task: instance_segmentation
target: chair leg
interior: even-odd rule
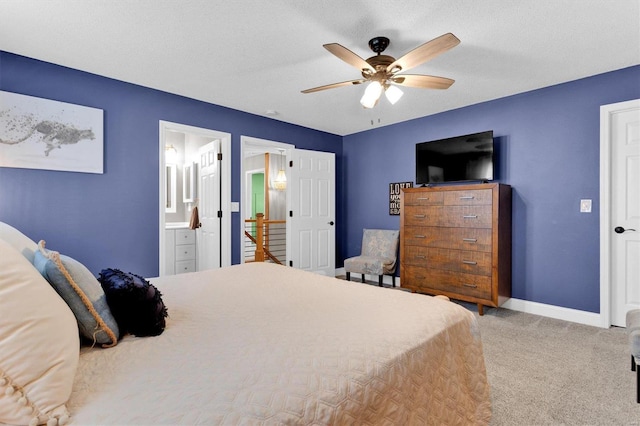
[[[350,281],[350,272],[346,272],[346,277],[347,281]]]
[[[379,275],[379,281],[378,279],[379,287],[381,287],[383,286],[383,275]]]
[[[365,283],[365,274],[361,274],[362,282],[363,283]]]
[[[394,273],[392,276],[392,285],[395,289],[396,286],[395,279],[396,278]]]
[[[634,355],[632,353],[631,358],[631,370],[636,372],[637,376],[637,403],[640,403],[640,367],[636,364]]]

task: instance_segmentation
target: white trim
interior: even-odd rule
[[[509,298],[501,307],[507,309],[515,311],[528,313],[551,318],[598,327],[602,327],[609,328],[602,325],[601,314],[568,308],[545,304],[513,298]]]
[[[392,277],[389,275],[383,275],[383,284],[387,285],[392,286],[393,282],[392,281]],[[344,267],[335,269],[335,276],[346,276],[346,272]],[[369,281],[378,282],[378,275],[369,275],[365,274],[365,280]],[[397,287],[401,287],[401,283],[400,276],[396,276],[395,283]],[[360,279],[359,274],[355,274],[356,278]]]
[[[222,226],[221,240],[223,249],[222,256],[222,266],[231,266],[231,178],[232,174],[231,165],[231,134],[214,130],[160,120],[159,125],[159,227],[159,245],[158,249],[159,265],[158,276],[164,275],[164,267],[165,221],[164,208],[166,204],[164,188],[166,184],[164,171],[165,153],[165,142],[166,132],[173,131],[220,140],[223,155],[222,162],[222,172],[220,176],[222,189],[221,194]]]
[[[584,311],[550,305],[518,299],[511,298],[506,300],[500,308],[542,316],[596,327],[603,327],[600,314]],[[336,276],[346,276],[345,267],[336,269]],[[392,284],[391,276],[383,276],[383,283],[388,285]],[[365,278],[372,281],[377,282],[377,276],[367,276]],[[401,287],[401,282],[400,277],[396,277],[396,287]]]
[[[611,116],[615,113],[627,109],[640,107],[640,99],[600,106],[600,316],[600,327],[607,328],[611,325],[611,234],[611,193]]]

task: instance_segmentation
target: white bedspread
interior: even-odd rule
[[[487,424],[490,417],[490,399],[479,332],[474,315],[460,306],[427,296],[344,281],[266,263],[252,263],[211,271],[152,279],[152,283],[160,289],[170,314],[162,336],[141,338],[125,337],[114,349],[83,348],[72,396],[68,404],[74,425],[229,424],[357,424]]]

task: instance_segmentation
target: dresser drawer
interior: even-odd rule
[[[193,244],[186,244],[182,245],[177,245],[175,248],[175,257],[176,261],[191,260],[195,260],[196,250],[196,246]]]
[[[404,254],[404,262],[408,265],[412,265],[425,266],[429,268],[461,272],[479,275],[491,276],[492,265],[491,258],[491,253],[474,251],[443,249],[445,248],[432,248],[416,246],[406,246]]]
[[[492,205],[492,198],[493,194],[491,189],[487,189],[485,190],[452,191],[447,191],[444,195],[444,205]]]
[[[492,227],[492,205],[473,205],[471,206],[423,206],[419,207],[411,206],[405,207],[404,226],[432,226],[455,227],[488,228]]]
[[[457,272],[433,269],[417,266],[405,265],[402,281],[403,287],[414,288],[418,291],[429,293],[437,293],[441,291],[450,293],[454,293],[461,296],[467,296],[486,299],[491,299],[491,277]]]
[[[175,273],[177,274],[191,272],[195,272],[196,270],[195,260],[186,260],[184,261],[177,261],[175,264]]]
[[[195,231],[190,229],[176,229],[175,232],[175,245],[190,244],[195,244]]]
[[[492,233],[491,229],[483,228],[454,228],[432,227],[423,227],[407,226],[404,228],[403,241],[403,246],[419,246],[443,248],[491,252],[492,248]]]
[[[412,205],[418,206],[433,205],[443,205],[444,194],[441,192],[435,192],[435,191],[426,193],[424,192],[411,192],[403,191],[404,202],[405,206]]]

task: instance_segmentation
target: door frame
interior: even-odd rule
[[[159,204],[158,208],[159,216],[158,234],[159,238],[158,254],[159,264],[158,276],[164,275],[165,265],[164,253],[165,239],[165,221],[166,183],[164,170],[165,162],[165,145],[166,133],[172,131],[220,140],[222,153],[222,172],[218,174],[221,181],[221,195],[222,225],[221,241],[222,251],[222,267],[231,265],[231,140],[231,134],[224,132],[167,121],[159,120]]]
[[[247,197],[246,174],[249,170],[245,170],[244,161],[246,153],[253,151],[264,153],[280,153],[283,149],[285,154],[287,164],[291,158],[291,152],[296,146],[286,143],[263,139],[241,135],[240,172],[240,199],[244,201]],[[240,263],[244,263],[244,243],[245,239],[244,230],[244,221],[249,215],[247,202],[242,202],[240,208],[240,254]],[[287,221],[286,228],[286,234],[287,257],[286,261],[288,265],[290,254],[290,221]],[[287,185],[286,194],[286,210],[290,211],[290,185]]]
[[[636,107],[640,107],[640,99],[627,101],[600,106],[600,215],[600,326],[608,329],[611,325],[611,296],[613,283],[611,279],[612,252],[611,247],[612,242],[611,237],[612,222],[611,217],[611,182],[612,178],[611,151],[612,147],[611,134],[611,128],[612,116],[619,111]]]

